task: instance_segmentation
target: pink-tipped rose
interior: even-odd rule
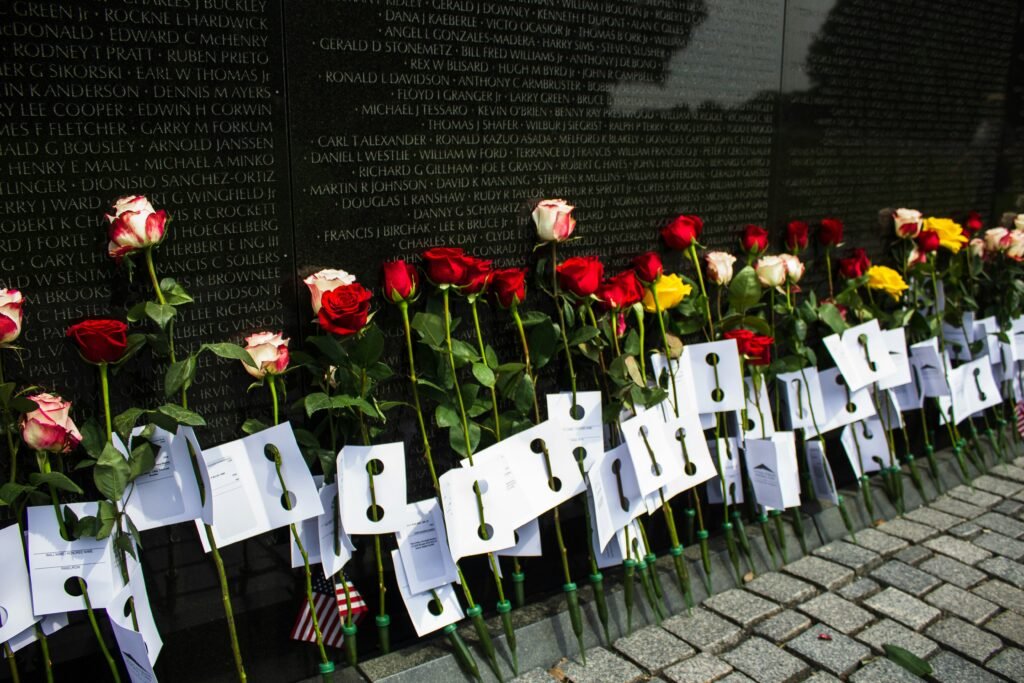
[[[289,340],[283,338],[281,333],[259,332],[246,338],[246,349],[258,367],[253,367],[243,361],[243,366],[247,373],[257,379],[261,379],[268,374],[274,375],[283,373],[287,368],[290,358],[288,348]]]
[[[322,304],[322,297],[325,292],[333,290],[341,286],[352,284],[356,280],[355,276],[342,270],[330,269],[324,269],[310,275],[303,280],[310,292],[312,309],[314,314],[318,314]]]
[[[575,207],[560,199],[549,199],[540,201],[531,214],[536,226],[538,238],[545,243],[553,241],[560,242],[569,238],[575,229],[576,221],[571,214]]]
[[[790,254],[780,254],[779,257],[785,265],[786,273],[786,277],[790,284],[795,284],[799,282],[803,275],[805,270],[805,266],[797,256]]]
[[[21,431],[24,442],[31,450],[66,454],[75,449],[81,441],[82,437],[77,428],[70,418],[71,403],[58,396],[46,393],[41,393],[27,398],[37,405],[37,409],[25,414],[21,420]]]
[[[913,209],[899,208],[893,214],[893,218],[895,231],[898,237],[904,239],[911,239],[916,238],[921,231],[923,226],[923,220],[921,212]]]
[[[718,285],[724,286],[729,284],[733,277],[733,266],[736,260],[736,257],[726,252],[720,251],[715,251],[706,253],[705,258],[707,265],[707,275],[709,280]]]
[[[0,292],[0,345],[6,345],[16,340],[20,335],[23,319],[23,297],[19,290],[2,288]]]
[[[119,261],[126,256],[136,251],[152,247],[160,243],[165,235],[167,215],[164,210],[156,211],[146,197],[139,195],[122,197],[116,200],[113,206],[106,216],[110,224],[108,251],[109,256]]]

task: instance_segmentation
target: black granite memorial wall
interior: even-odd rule
[[[1022,207],[1021,5],[1014,0],[719,0],[0,0],[0,283],[28,296],[22,365],[8,363],[8,374],[89,403],[96,381],[63,340],[66,326],[81,317],[117,313],[146,294],[147,274],[137,269],[131,283],[107,256],[103,209],[119,194],[144,193],[173,217],[169,240],[159,249],[160,274],[179,278],[197,298],[177,327],[181,345],[241,338],[246,332],[277,327],[300,339],[311,317],[300,276],[324,266],[345,269],[374,285],[381,260],[439,245],[460,246],[505,266],[529,260],[534,239],[528,212],[540,198],[562,196],[576,204],[582,240],[569,249],[602,255],[613,268],[656,243],[657,228],[680,211],[704,216],[707,244],[729,248],[743,224],[766,224],[776,233],[788,219],[844,218],[849,241],[881,251],[877,209],[900,205],[942,215],[978,209],[986,218]],[[166,646],[157,670],[172,680],[214,680],[229,671],[213,571],[199,554],[191,526],[148,533],[144,558]],[[243,628],[243,647],[255,678],[294,679],[310,668],[286,637],[301,594],[288,572],[285,536],[278,533],[225,550]],[[207,444],[236,436],[252,400],[239,367],[212,362],[200,371],[192,399],[211,425],[202,436]],[[140,362],[119,385],[118,403],[156,400],[143,389],[155,369]]]

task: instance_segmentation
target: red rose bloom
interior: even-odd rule
[[[466,294],[481,294],[487,287],[493,274],[491,267],[493,261],[476,258],[471,256],[467,256],[467,271],[464,284],[462,284],[462,291]]]
[[[341,336],[347,336],[359,332],[366,324],[370,310],[371,292],[358,283],[351,283],[323,293],[318,318],[320,326],[325,330]]]
[[[568,291],[580,298],[586,298],[596,293],[604,275],[604,267],[598,257],[592,256],[570,258],[557,266],[557,278],[560,289]]]
[[[632,263],[635,273],[642,283],[647,284],[653,283],[659,279],[663,273],[663,265],[662,260],[657,253],[649,251],[645,253],[638,255],[632,259]]]
[[[807,223],[803,221],[795,220],[789,222],[786,227],[785,243],[788,249],[792,251],[802,250],[807,247],[808,241],[808,234],[809,228]]]
[[[84,359],[91,363],[99,364],[104,363],[115,363],[122,359],[127,348],[127,324],[119,320],[111,319],[89,319],[70,326],[65,334],[74,341]]]
[[[461,248],[451,248],[439,247],[426,250],[422,255],[426,276],[433,283],[437,285],[446,285],[463,286],[467,284],[473,259],[465,254]]]
[[[937,251],[940,245],[940,237],[936,232],[927,230],[921,232],[915,239],[916,244],[919,251],[924,254],[931,253]]]
[[[752,365],[764,366],[770,364],[770,348],[774,341],[773,337],[757,334],[747,329],[733,329],[723,333],[723,338],[736,340],[739,352],[746,357],[748,363]]]
[[[747,253],[758,254],[762,253],[767,249],[768,243],[768,232],[762,227],[757,225],[749,224],[744,227],[741,239],[741,244],[743,251]]]
[[[661,235],[668,247],[679,252],[688,249],[691,245],[701,234],[703,227],[703,222],[701,218],[695,215],[680,215],[674,219],[665,227],[661,231]]]
[[[975,211],[970,211],[961,226],[964,234],[970,239],[976,233],[985,226],[979,213]]]
[[[862,277],[872,265],[865,250],[860,248],[853,248],[847,258],[839,259],[838,264],[839,272],[844,278],[851,279]]]
[[[526,270],[522,268],[509,268],[493,271],[491,277],[490,290],[501,307],[510,308],[523,302],[526,295]]]
[[[823,218],[820,223],[820,227],[818,235],[819,241],[823,246],[839,246],[843,241],[843,234],[844,226],[841,220],[834,218]]]
[[[406,301],[416,296],[418,288],[418,273],[415,267],[400,259],[393,261],[386,262],[382,265],[383,277],[383,288],[386,299],[394,303]]]
[[[601,284],[597,292],[597,297],[601,301],[603,310],[626,308],[641,301],[644,295],[643,287],[633,270],[626,270],[610,278]]]

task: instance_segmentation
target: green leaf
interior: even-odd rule
[[[639,335],[635,329],[630,329],[624,341],[622,349],[625,355],[634,356],[639,355],[641,350],[640,348]]]
[[[122,551],[136,559],[137,559],[136,552],[132,541],[132,537],[128,535],[119,535],[114,541],[114,545]]]
[[[262,431],[268,428],[268,425],[260,420],[253,418],[248,418],[243,424],[241,428],[242,432],[249,435]]]
[[[347,353],[338,339],[332,335],[315,335],[307,338],[306,341],[319,350],[329,362],[332,365],[339,366],[347,364]]]
[[[201,415],[175,404],[165,404],[157,408],[158,412],[171,418],[181,425],[192,426],[206,426],[205,420]]]
[[[130,480],[133,481],[139,477],[151,471],[155,466],[155,455],[153,445],[145,439],[132,449],[129,460],[130,474]]]
[[[588,325],[575,329],[570,336],[569,341],[569,345],[574,347],[588,342],[599,336],[599,330],[595,327]]]
[[[462,425],[458,411],[453,406],[442,404],[435,407],[435,421],[439,428],[450,428]]]
[[[138,420],[146,412],[138,408],[130,408],[113,418],[113,426],[115,431],[125,443],[129,442],[131,432]]]
[[[93,477],[97,489],[110,501],[119,501],[123,495],[130,478],[130,466],[123,456],[109,441],[105,446],[93,469]]]
[[[239,360],[253,368],[258,368],[257,364],[248,351],[243,347],[239,345],[227,342],[204,344],[200,350],[207,350],[219,357],[231,360]]]
[[[446,338],[443,319],[440,315],[420,312],[415,315],[411,324],[412,329],[416,330],[423,341],[435,349],[439,350],[444,348]]]
[[[923,678],[933,672],[932,667],[925,661],[903,648],[890,643],[884,643],[883,648],[888,658],[914,675]]]
[[[103,500],[98,502],[98,508],[96,517],[98,524],[95,536],[96,540],[102,540],[110,536],[115,527],[117,516],[117,509],[114,504],[107,500]]]
[[[801,342],[805,341],[807,337],[808,329],[807,323],[798,318],[794,318],[792,322],[795,339]]]
[[[474,363],[472,366],[472,373],[478,382],[484,386],[489,388],[494,386],[496,379],[493,370],[486,365],[479,363]]]
[[[516,386],[514,394],[512,397],[515,405],[518,411],[524,414],[531,410],[533,406],[535,388],[532,379],[524,374],[522,377],[522,381]]]
[[[484,354],[484,358],[487,366],[493,370],[499,368],[499,361],[496,353],[490,345],[485,345]]]
[[[530,355],[534,370],[542,369],[551,359],[559,346],[559,336],[557,328],[548,318],[544,321],[532,327],[529,333],[529,343]]]
[[[146,302],[139,302],[130,308],[127,312],[126,317],[128,321],[133,323],[141,321],[146,315]]]
[[[347,345],[347,351],[352,362],[359,368],[368,368],[377,363],[383,353],[384,343],[384,335],[376,325],[370,325]]]
[[[367,376],[376,381],[382,381],[388,379],[394,375],[392,368],[388,365],[379,361],[367,369]]]
[[[44,486],[49,486],[53,488],[78,494],[83,494],[83,490],[63,473],[57,472],[51,472],[47,473],[30,473],[29,480],[33,487],[38,488]]]
[[[169,322],[173,319],[176,314],[176,309],[170,305],[163,305],[150,301],[145,303],[145,313],[147,317],[157,324],[161,330],[165,330]]]
[[[161,290],[164,294],[167,302],[171,307],[193,302],[193,298],[188,293],[178,282],[171,278],[163,278],[159,284]]]
[[[735,274],[729,286],[729,305],[737,312],[744,313],[760,301],[762,290],[755,271],[751,266],[744,266],[739,272]]]
[[[19,497],[27,493],[34,491],[34,487],[16,483],[9,482],[0,486],[0,505],[8,505],[13,506]]]
[[[188,389],[191,385],[195,377],[197,366],[197,361],[196,356],[191,355],[182,360],[178,361],[170,365],[165,375],[165,396],[171,396],[176,394],[184,389]]]
[[[455,364],[460,367],[466,363],[474,363],[479,361],[479,356],[477,350],[470,344],[462,340],[452,339],[452,353],[456,361],[462,361]]]
[[[90,418],[81,427],[82,440],[81,444],[87,454],[94,458],[98,458],[106,442],[105,430],[94,420]]]
[[[469,422],[468,425],[469,438],[470,442],[467,447],[463,430],[461,424],[456,427],[449,428],[449,441],[450,445],[455,452],[463,457],[467,457],[470,453],[475,452],[480,440],[482,432],[480,425],[474,422]]]
[[[849,327],[848,326],[837,306],[833,304],[829,303],[821,306],[818,311],[818,317],[824,323],[836,334],[840,334]]]
[[[769,323],[765,320],[756,316],[743,316],[740,321],[740,325],[757,333],[767,336],[771,336],[771,329]]]

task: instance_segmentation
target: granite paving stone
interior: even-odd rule
[[[954,650],[972,660],[983,663],[1002,647],[1002,643],[998,637],[956,617],[949,617],[932,624],[924,633],[946,647]]]
[[[694,655],[695,651],[692,647],[667,631],[657,626],[648,626],[615,641],[614,647],[617,651],[648,671],[657,671],[677,661]]]
[[[882,615],[891,618],[915,630],[919,631],[941,617],[940,610],[923,602],[915,597],[895,588],[890,587],[866,600],[863,604]]]
[[[537,668],[526,672],[512,679],[510,683],[554,683],[557,679],[547,671],[541,668]]]
[[[840,683],[840,679],[832,675],[825,672],[818,671],[814,673],[808,678],[803,681],[803,683]]]
[[[785,648],[798,654],[806,660],[810,661],[816,670],[823,670],[843,678],[857,668],[861,661],[870,655],[870,649],[861,643],[835,630],[819,624],[815,625],[787,644]],[[825,634],[828,638],[821,638]]]
[[[924,660],[939,650],[939,646],[932,640],[890,619],[883,620],[865,629],[856,635],[857,639],[869,645],[880,655],[885,655],[883,645],[887,643],[900,646]]]
[[[1024,522],[995,512],[989,512],[980,516],[973,521],[984,528],[1003,534],[1012,538],[1018,539],[1024,536]]]
[[[921,679],[889,659],[882,657],[877,657],[852,674],[849,679],[854,683],[919,683]]]
[[[991,659],[986,664],[987,668],[1006,677],[1012,681],[1020,681],[1024,680],[1024,650],[1013,648],[1006,648]]]
[[[905,519],[897,518],[878,526],[877,529],[885,533],[895,537],[901,538],[911,543],[919,543],[933,536],[937,535],[938,531],[932,527]]]
[[[817,585],[827,590],[832,590],[840,587],[850,582],[854,577],[854,572],[848,568],[822,559],[814,556],[806,556],[786,565],[783,569],[788,573]]]
[[[993,579],[982,583],[972,589],[971,592],[1000,606],[1011,610],[1024,616],[1024,591],[1001,581]]]
[[[722,659],[759,683],[788,683],[801,680],[810,670],[807,664],[775,645],[759,637],[751,637],[732,650],[722,655]]]
[[[926,541],[924,545],[929,548],[968,565],[974,565],[984,559],[991,557],[991,553],[970,542],[943,535]]]
[[[854,633],[875,619],[871,613],[833,593],[825,593],[807,602],[797,606],[798,609],[815,619],[843,633],[849,634]]]
[[[938,683],[1003,683],[1001,678],[990,673],[952,652],[942,651],[936,655],[928,662],[934,670],[930,677]]]
[[[858,602],[877,593],[881,590],[881,586],[874,580],[867,578],[860,578],[848,585],[841,588],[836,591],[840,596],[848,600]]]
[[[912,595],[920,596],[938,585],[940,580],[931,575],[905,563],[897,561],[890,561],[873,571],[870,576],[884,584],[892,586]]]
[[[1001,514],[1014,518],[1019,517],[1022,510],[1024,510],[1024,503],[1010,499],[1005,499],[992,508],[992,511]]]
[[[997,605],[988,600],[953,585],[943,584],[928,594],[923,598],[927,603],[952,615],[956,615],[978,625],[996,613],[1000,609]]]
[[[978,564],[979,569],[1005,581],[1018,588],[1024,588],[1024,566],[1005,557],[998,556],[984,560]]]
[[[734,671],[723,678],[719,679],[715,683],[756,683],[752,679],[737,671]]]
[[[990,508],[999,502],[1001,498],[981,490],[973,489],[966,485],[960,484],[947,492],[950,496],[979,507]]]
[[[986,531],[972,522],[964,522],[951,528],[946,532],[951,536],[963,540],[971,540]]]
[[[972,539],[973,543],[982,548],[1019,562],[1024,558],[1024,542],[1017,540],[996,532],[990,531],[985,531]]]
[[[921,507],[903,514],[904,519],[929,526],[939,530],[944,531],[962,522],[962,518],[928,507]]]
[[[781,605],[789,606],[813,597],[817,593],[817,589],[812,585],[796,578],[780,572],[767,572],[757,576],[743,587]]]
[[[738,643],[742,634],[741,629],[734,624],[701,607],[693,609],[693,615],[677,615],[663,621],[661,626],[674,635],[682,639],[699,650],[714,653],[718,653]]]
[[[572,683],[628,683],[645,679],[645,673],[629,661],[616,655],[602,647],[595,647],[586,650],[586,665],[582,664],[578,655],[569,660],[561,669]]]
[[[943,495],[932,501],[928,506],[945,513],[955,515],[970,520],[984,513],[987,508],[980,507],[947,495]]]
[[[1005,611],[985,623],[984,628],[997,634],[1006,640],[1020,646],[1024,646],[1024,617],[1012,611]]]
[[[731,589],[712,596],[704,601],[703,606],[747,628],[760,621],[781,611],[782,607],[776,603],[742,589]]]
[[[811,625],[811,620],[805,615],[790,609],[788,609],[756,625],[753,632],[775,643],[781,643],[791,639],[799,634]]]
[[[987,576],[977,569],[944,555],[938,555],[921,563],[920,569],[929,573],[947,582],[963,588],[969,588],[984,580]]]
[[[881,532],[873,528],[866,528],[856,532],[856,541],[858,545],[878,553],[884,556],[890,555],[904,548],[908,547],[908,542],[902,539]],[[852,542],[851,536],[845,536],[843,540]]]
[[[999,496],[1008,497],[1024,489],[1024,484],[1003,479],[988,475],[982,475],[975,478],[972,482],[975,488]]]
[[[893,558],[910,565],[916,565],[934,555],[934,553],[921,545],[912,545],[894,554]]]
[[[858,573],[862,573],[880,565],[883,561],[882,556],[875,552],[866,548],[839,540],[827,544],[814,550],[813,554],[824,559],[849,567]]]
[[[999,464],[990,468],[990,474],[1024,484],[1024,468],[1013,464]]]
[[[712,654],[706,653],[701,653],[695,656],[682,661],[664,670],[662,675],[674,683],[707,683],[718,680],[733,671],[732,666]]]

